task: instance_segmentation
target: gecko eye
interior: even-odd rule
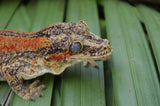
[[[83,48],[83,44],[79,41],[74,41],[72,42],[71,43],[69,47],[69,51],[75,54],[76,53],[82,52],[81,51]]]

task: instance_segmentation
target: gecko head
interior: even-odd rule
[[[81,61],[98,60],[104,60],[110,55],[111,55],[113,50],[111,46],[109,41],[107,39],[103,39],[94,34],[89,31],[89,27],[88,26],[84,21],[81,21],[75,24],[77,24],[77,30],[76,30],[78,33],[74,35],[71,36],[74,36],[72,42],[71,40],[68,48],[68,52],[69,50],[73,55],[71,59],[75,60],[74,61],[78,60],[76,61]]]
[[[104,60],[110,55],[111,55],[113,50],[111,46],[109,41],[107,39],[103,39],[97,36],[89,31],[89,27],[87,25],[84,21],[79,21],[81,22],[73,23],[59,23],[55,24],[53,28],[50,30],[49,34],[51,34],[49,38],[49,39],[52,44],[52,56],[47,57],[55,60],[60,63],[60,61],[63,65],[65,64],[63,63],[72,65],[74,64],[82,61],[97,60]]]

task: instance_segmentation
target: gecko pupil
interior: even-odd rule
[[[80,51],[82,47],[81,43],[77,42],[73,42],[70,46],[69,48],[72,53],[76,53],[80,52]]]

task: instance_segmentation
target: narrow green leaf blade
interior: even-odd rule
[[[26,12],[26,8],[22,5],[18,8],[20,9],[17,9],[17,10],[13,16],[10,22],[7,27],[7,29],[17,30],[22,31],[28,31],[31,25],[31,22]]]
[[[7,24],[14,13],[16,9],[20,2],[20,0],[14,0],[16,1],[12,0],[14,1],[8,0],[2,0],[4,1],[0,1],[0,16],[1,14],[0,21],[0,27],[1,29],[6,27]]]
[[[0,85],[0,105],[4,106],[3,105],[5,104],[5,100],[6,101],[10,91],[10,89],[7,83],[5,82],[1,82]]]
[[[44,27],[49,25],[54,24],[58,22],[62,22],[63,20],[64,11],[64,7],[65,1],[63,0],[50,0],[42,1],[44,0],[39,0],[36,2],[37,1],[32,1],[32,4],[28,4],[29,6],[27,8],[29,15],[32,19],[32,22],[31,31],[35,31],[39,30]],[[34,13],[34,18],[33,16]]]
[[[113,82],[113,87],[114,92],[115,104],[119,106],[130,106],[130,105],[134,106],[138,105],[145,106],[152,106],[150,105],[159,106],[160,104],[159,102],[160,94],[159,84],[154,65],[145,36],[139,21],[136,14],[134,10],[128,3],[109,1],[109,2],[105,2],[105,14],[107,21],[106,23],[107,27],[108,34],[114,49],[114,52],[112,56],[112,60]]]
[[[157,64],[159,71],[160,74],[160,35],[159,37],[160,31],[160,13],[146,6],[142,5],[140,5],[139,7],[138,5],[138,9],[140,13],[140,14],[143,18],[143,20],[142,20],[146,27],[150,41],[151,41],[151,43],[155,57],[155,58],[157,62]]]
[[[117,7],[118,3],[120,2],[105,1],[107,2],[104,2],[104,12],[105,14],[107,35],[110,41],[114,51],[111,57],[111,66],[112,72],[113,84],[114,104],[118,105],[119,106],[136,106],[137,104],[135,93],[135,91],[132,78],[130,66],[127,52],[125,40],[123,34],[120,17],[119,14]],[[116,4],[117,2],[117,5]]]
[[[113,86],[112,75],[111,66],[110,57],[108,57],[107,61],[104,61],[103,65],[104,63],[104,78],[105,82],[104,80],[105,84],[105,92],[106,106],[111,106],[112,105],[113,93]],[[106,26],[105,19],[100,19],[100,26],[102,38],[106,38],[107,37],[106,30]]]

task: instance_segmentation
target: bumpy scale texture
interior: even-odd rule
[[[94,60],[105,60],[112,52],[112,47],[107,39],[102,39],[90,32],[88,27],[84,20],[76,23],[59,23],[48,26],[36,32],[26,32],[11,30],[4,29],[0,29],[0,81],[7,81],[10,86],[14,92],[25,100],[30,100],[35,99],[32,97],[40,97],[42,94],[39,92],[46,87],[42,85],[35,87],[39,81],[37,80],[30,84],[24,84],[24,80],[27,80],[35,78],[46,73],[51,73],[55,75],[61,74],[66,68],[75,64],[79,62],[86,62],[95,63]]]

